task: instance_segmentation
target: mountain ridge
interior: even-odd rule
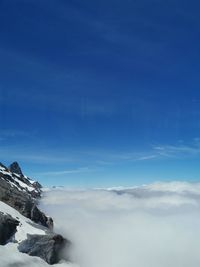
[[[53,233],[53,219],[47,215],[38,208],[38,203],[42,195],[42,185],[38,182],[24,175],[18,163],[14,161],[8,168],[4,164],[0,163],[0,245],[5,245],[10,242],[17,242],[17,249],[21,252],[26,253],[31,256],[36,256],[41,258],[50,264],[54,264],[60,261],[60,252],[65,246],[70,244],[70,241],[69,241],[60,235]],[[18,238],[20,232],[24,233]]]

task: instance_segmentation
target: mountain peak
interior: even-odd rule
[[[18,163],[19,162],[14,161],[16,162],[14,162],[7,168],[13,173],[15,173],[21,176],[23,176],[22,170],[21,169]]]

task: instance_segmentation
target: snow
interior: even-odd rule
[[[34,191],[36,189],[34,188],[30,186],[29,186],[18,179],[16,177],[15,180],[22,188],[26,189],[30,192]]]
[[[11,177],[12,177],[12,174],[4,169],[5,170],[0,169],[1,173],[5,175],[7,175]]]
[[[0,212],[10,215],[21,223],[17,227],[17,231],[13,237],[11,242],[10,242],[4,246],[0,246],[0,267],[9,267],[13,266],[18,267],[24,266],[35,267],[45,267],[49,266],[45,261],[37,257],[32,257],[18,251],[18,247],[19,243],[27,238],[27,234],[35,235],[45,235],[46,233],[44,227],[34,223],[34,222],[20,214],[18,211],[1,201],[0,202]],[[0,178],[10,184],[11,188],[15,188],[20,191],[25,191],[30,193],[39,191],[32,185],[36,182],[34,180],[30,179],[26,176],[22,177],[26,179],[24,183],[20,178],[21,176],[15,173],[10,172],[8,169],[0,165]],[[63,261],[57,264],[53,266],[66,267],[75,267],[75,265]]]
[[[20,178],[20,175],[16,173],[13,173],[14,175]]]
[[[37,257],[33,257],[29,256],[26,254],[20,253],[17,248],[19,243],[27,238],[27,234],[33,234],[44,235],[45,231],[41,229],[39,229],[39,226],[34,223],[29,219],[20,214],[20,213],[13,208],[6,204],[0,201],[0,212],[3,212],[4,214],[8,214],[19,221],[20,221],[20,224],[17,228],[17,232],[14,237],[15,242],[13,243],[11,242],[4,246],[0,246],[0,266],[3,267],[9,267],[13,266],[20,267],[18,266],[40,267],[45,267],[49,266],[46,262],[41,259]],[[57,264],[53,266],[64,267],[76,267],[75,265],[67,263],[63,261],[58,264]]]
[[[17,249],[15,244],[13,243],[9,243],[8,245],[4,246],[0,246],[0,266],[3,267],[47,267],[51,266],[38,257],[33,257],[28,255],[24,253],[20,253]],[[77,265],[71,264],[64,261],[62,261],[59,263],[52,266],[61,267],[78,267]]]
[[[36,181],[32,179],[31,179],[25,175],[24,174],[24,178],[25,178],[32,184],[34,184]]]
[[[0,165],[0,171],[2,171],[6,170],[6,168]]]
[[[37,189],[32,185],[36,182],[34,180],[30,179],[26,176],[23,177],[27,180],[27,183],[20,180],[20,175],[15,173],[13,173],[8,170],[2,166],[0,166],[0,174],[2,174],[1,178],[7,181],[11,186],[16,188],[20,191],[28,191],[30,193],[35,191],[36,193],[37,191]],[[9,179],[5,179],[5,175],[10,177]]]
[[[0,201],[0,211],[4,213],[4,214],[8,214],[12,216],[14,218],[20,221],[20,225],[17,228],[17,232],[15,235],[15,239],[17,242],[21,242],[21,241],[26,239],[27,238],[27,234],[35,234],[44,235],[45,233],[45,231],[37,228],[33,226],[34,224],[31,220],[27,218],[22,215],[16,210],[8,205]]]
[[[31,180],[30,178],[26,178],[30,180],[28,181],[32,184],[36,183],[35,182],[35,180]]]

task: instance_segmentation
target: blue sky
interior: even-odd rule
[[[7,164],[14,160],[19,161],[26,173],[39,179],[43,184],[50,185],[56,184],[72,186],[100,186],[131,185],[151,182],[155,180],[199,180],[200,142],[200,81],[199,77],[200,63],[200,22],[199,13],[200,3],[193,1],[126,0],[122,1],[110,0],[92,1],[12,0],[14,1],[0,0],[0,143],[0,157],[2,162]]]

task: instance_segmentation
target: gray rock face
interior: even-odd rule
[[[10,216],[11,215],[6,215],[0,212],[0,245],[5,245],[16,232],[16,229],[19,224],[19,221],[18,221]]]
[[[37,199],[41,197],[41,185],[37,182],[31,183],[31,180],[23,175],[21,169],[18,164],[19,163],[14,163],[9,166],[15,166],[10,168],[10,170],[0,163],[0,201],[2,201],[19,211],[21,214],[37,223],[38,223],[46,227],[52,226],[52,222],[49,226],[49,218],[42,212],[37,208]],[[13,169],[16,173],[9,171]],[[20,174],[18,174],[21,173],[21,177]]]
[[[41,258],[47,262],[49,264],[54,264],[59,262],[60,258],[60,254],[63,248],[70,245],[70,242],[62,237],[61,235],[50,234],[48,235],[28,235],[26,240],[20,243],[19,247],[18,245],[18,250],[23,253],[26,253],[31,256],[36,256]]]
[[[21,176],[23,176],[22,170],[21,169],[18,163],[17,162],[13,162],[8,168],[9,171],[13,173],[15,173]]]
[[[32,184],[34,188],[39,190],[40,188],[41,190],[42,186],[39,182],[36,181]]]
[[[35,182],[23,175],[22,171],[17,162],[12,163],[9,168],[9,169],[0,163],[0,201],[2,201],[9,205],[18,211],[23,215],[31,220],[36,223],[41,225],[36,227],[41,227],[45,226],[46,235],[27,235],[27,240],[22,241],[18,247],[18,251],[29,254],[31,256],[36,256],[41,258],[50,264],[56,264],[60,259],[60,253],[65,246],[71,243],[60,235],[58,235],[52,232],[53,228],[53,222],[52,218],[48,217],[42,212],[41,212],[37,206],[38,199],[41,197],[41,185],[37,182]],[[18,226],[20,222],[14,219],[10,215],[6,215],[0,212],[0,245],[4,245],[11,240],[12,237],[15,233]]]

